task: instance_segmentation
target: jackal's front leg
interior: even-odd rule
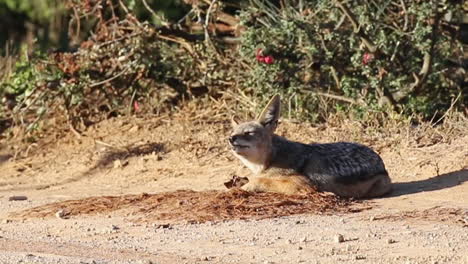
[[[250,179],[248,183],[241,187],[241,189],[251,192],[270,192],[288,194],[290,195],[295,194],[306,194],[315,191],[315,189],[304,176],[297,176],[285,176],[263,177],[254,177]]]

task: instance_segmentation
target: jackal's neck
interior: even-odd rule
[[[278,135],[274,135],[272,139],[272,144],[271,153],[267,162],[267,168],[272,167],[288,169],[295,169],[301,163],[304,158],[305,145],[301,143],[292,141]]]
[[[247,159],[242,156],[236,154],[237,157],[241,160],[244,165],[248,168],[256,175],[260,174],[263,171],[267,169],[266,162],[253,162]]]

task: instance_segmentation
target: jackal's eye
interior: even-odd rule
[[[249,136],[254,136],[255,134],[255,132],[251,131],[249,132],[245,132],[244,135]]]

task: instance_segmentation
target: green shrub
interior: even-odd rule
[[[289,1],[281,7],[273,5],[268,1],[253,0],[248,8],[242,12],[240,19],[246,30],[242,35],[240,54],[254,69],[247,75],[246,88],[251,90],[253,95],[267,98],[274,93],[280,93],[286,98],[297,98],[291,101],[295,113],[304,114],[296,109],[305,109],[308,114],[321,112],[320,98],[331,98],[339,104],[357,106],[370,110],[384,110],[389,108],[409,114],[417,113],[429,117],[437,110],[442,111],[448,108],[453,100],[462,92],[461,82],[449,70],[448,58],[460,58],[462,52],[461,45],[441,26],[448,23],[443,18],[443,14],[459,12],[460,6],[449,1],[347,1],[348,7],[338,1]],[[255,62],[255,50],[260,48],[275,59],[274,65]],[[422,67],[424,63],[429,64],[427,68]],[[356,21],[351,22],[350,16]]]
[[[94,8],[88,2],[70,1],[77,13],[70,28],[77,27],[77,17],[83,20],[94,30],[89,39],[81,43],[77,51],[40,54],[20,60],[9,80],[0,85],[0,96],[6,93],[15,94],[16,108],[4,111],[2,115],[13,118],[16,122],[34,128],[43,117],[64,114],[68,122],[87,125],[113,115],[138,112],[157,112],[170,109],[184,99],[203,96],[214,98],[236,96],[235,100],[249,100],[262,104],[277,92],[282,95],[288,117],[322,122],[333,112],[348,112],[359,118],[365,118],[368,111],[392,112],[396,111],[409,115],[417,114],[429,119],[436,113],[441,114],[452,105],[462,108],[466,105],[467,96],[463,92],[461,72],[448,61],[461,56],[463,48],[453,35],[453,22],[445,14],[452,14],[457,19],[460,5],[453,1],[348,1],[345,5],[338,1],[280,1],[278,5],[273,1],[252,0],[241,5],[222,1],[211,4],[196,1],[182,24],[168,21],[135,1],[124,1],[114,5],[114,9]],[[230,16],[230,21],[240,20],[236,25],[217,22],[223,16]],[[238,36],[239,43],[226,42],[224,36]],[[217,26],[232,27],[232,31],[217,32]],[[193,24],[201,26],[202,32],[190,30]],[[243,104],[233,106],[241,110]],[[95,0],[95,6],[103,3]],[[259,106],[254,103],[243,105]]]

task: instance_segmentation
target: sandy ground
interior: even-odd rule
[[[395,184],[395,190],[390,196],[365,202],[370,209],[354,213],[335,213],[324,215],[306,214],[258,220],[234,220],[196,224],[190,223],[136,223],[131,216],[117,210],[102,214],[74,216],[68,219],[53,218],[13,218],[11,213],[54,202],[96,196],[166,192],[184,189],[200,191],[213,190],[225,191],[223,183],[233,175],[248,175],[248,171],[228,152],[225,139],[230,130],[226,122],[195,122],[188,120],[172,121],[162,118],[129,119],[121,118],[106,121],[83,131],[81,137],[71,135],[41,146],[32,145],[28,157],[14,159],[15,148],[4,142],[0,147],[0,263],[340,263],[468,263],[468,133],[463,133],[447,140],[442,134],[438,140],[417,139],[417,131],[408,130],[407,134],[385,135],[384,139],[375,133],[365,137],[350,124],[351,128],[319,127],[283,122],[279,134],[304,142],[357,141],[370,145],[381,154]],[[8,201],[14,195],[28,196],[26,201]],[[337,242],[340,234],[345,241]]]

